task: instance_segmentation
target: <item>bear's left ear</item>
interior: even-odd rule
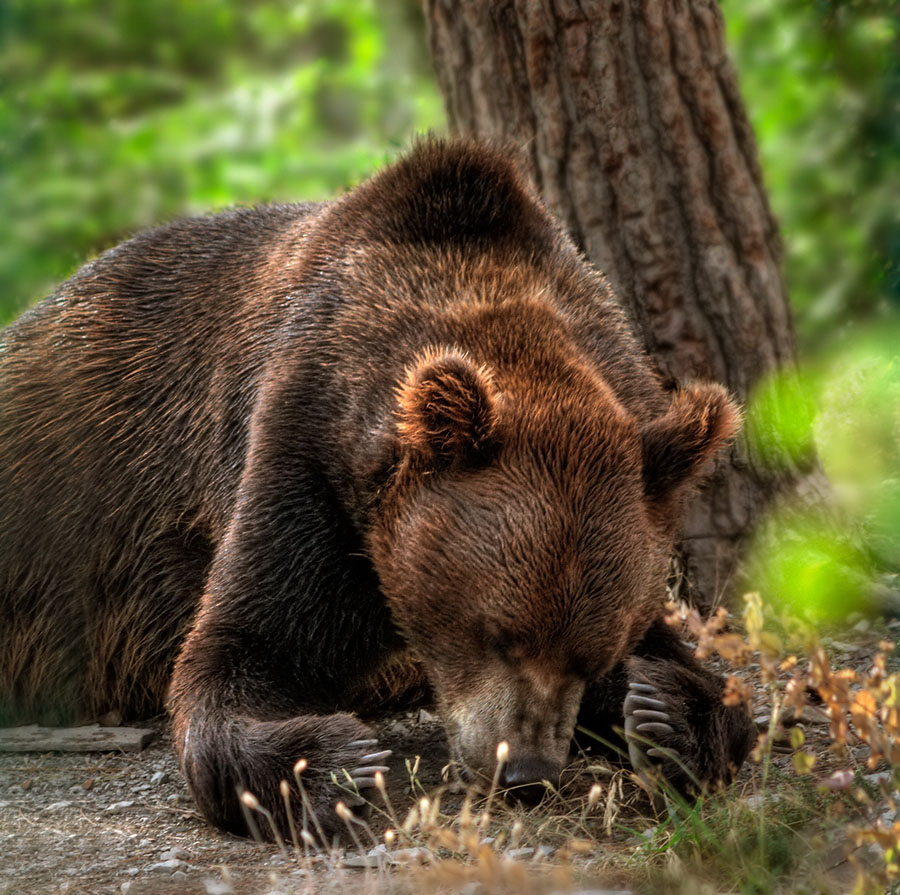
[[[694,481],[706,461],[712,457],[733,437],[740,427],[741,415],[737,406],[729,397],[725,389],[718,385],[696,385],[680,391],[674,397],[667,413],[645,426],[642,432],[645,492],[650,499],[657,500],[667,497],[679,487]]]
[[[398,392],[398,432],[401,444],[412,452],[416,459],[430,466],[447,465],[453,461],[474,462],[486,459],[494,442],[496,392],[486,371],[477,367],[462,354],[448,352],[424,361],[411,370]]]

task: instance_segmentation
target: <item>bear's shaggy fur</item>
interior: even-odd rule
[[[181,222],[140,234],[91,263],[1,334],[0,379],[0,707],[3,721],[75,722],[115,712],[128,719],[159,711],[168,699],[184,774],[204,815],[226,830],[245,831],[235,789],[247,788],[285,824],[279,787],[299,758],[307,758],[306,788],[327,832],[333,830],[331,770],[347,767],[365,789],[379,760],[370,730],[352,713],[396,696],[382,682],[405,654],[422,664],[439,706],[455,757],[471,771],[491,772],[498,740],[511,745],[503,783],[525,787],[561,771],[577,722],[604,732],[627,721],[680,757],[630,744],[637,765],[660,763],[677,785],[725,779],[746,756],[753,734],[745,712],[721,705],[722,682],[701,668],[661,621],[665,566],[686,495],[706,462],[734,435],[739,415],[720,386],[698,385],[666,395],[603,277],[585,262],[503,153],[472,142],[431,140],[334,203],[263,207]]]

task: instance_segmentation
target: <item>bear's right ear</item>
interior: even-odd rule
[[[732,401],[723,387],[712,384],[691,386],[676,394],[667,413],[647,425],[642,432],[645,494],[654,501],[664,499],[674,494],[682,487],[694,483],[706,462],[730,441],[740,427],[741,415],[737,405]]]
[[[448,465],[453,462],[478,463],[487,459],[494,444],[496,393],[487,371],[478,368],[461,354],[449,352],[425,360],[410,370],[405,381],[398,390],[398,432],[401,445],[410,451],[417,461],[433,467]]]

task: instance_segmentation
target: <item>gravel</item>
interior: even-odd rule
[[[60,892],[69,895],[123,895],[256,895],[278,891],[297,893],[311,891],[292,861],[286,861],[275,846],[264,846],[215,830],[197,812],[177,766],[168,721],[159,719],[141,725],[155,728],[157,736],[143,752],[114,754],[55,753],[42,754],[0,753],[0,895],[43,895]],[[423,781],[437,784],[448,753],[439,723],[419,722],[417,711],[388,718],[377,730],[388,748],[393,748],[391,797],[400,812],[410,802],[405,790],[409,779],[403,759],[423,755],[418,774]],[[315,890],[325,892],[342,880],[336,891],[360,892],[364,874],[325,867],[316,871]]]

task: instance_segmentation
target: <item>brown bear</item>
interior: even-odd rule
[[[244,209],[146,231],[90,263],[3,333],[0,349],[0,700],[3,720],[79,721],[113,711],[126,718],[157,712],[168,699],[183,770],[200,809],[216,826],[246,832],[236,792],[247,788],[286,825],[279,788],[299,758],[307,759],[306,789],[327,834],[337,828],[331,771],[346,768],[364,793],[385,757],[354,712],[385,699],[382,671],[407,653],[424,667],[457,760],[471,772],[492,773],[498,741],[510,744],[500,782],[532,796],[539,781],[557,776],[568,758],[576,722],[608,737],[616,724],[637,732],[628,749],[635,766],[659,765],[676,787],[726,779],[753,744],[753,728],[744,710],[722,705],[723,682],[700,666],[661,619],[666,563],[686,495],[708,461],[736,431],[739,415],[721,386],[699,385],[666,394],[602,275],[591,267],[549,215],[506,154],[475,142],[428,140],[336,202]]]

